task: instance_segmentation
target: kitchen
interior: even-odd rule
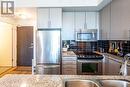
[[[130,74],[128,58],[129,58],[129,11],[126,11],[126,9],[129,5],[129,1],[125,2],[124,0],[104,0],[102,1],[98,0],[99,5],[96,6],[93,2],[88,3],[78,2],[71,3],[67,6],[66,2],[57,5],[62,5],[57,7],[56,2],[52,5],[50,3],[47,7],[47,4],[38,3],[34,4],[34,7],[30,8],[24,8],[23,13],[25,10],[29,13],[33,13],[33,17],[29,18],[23,14],[19,13],[17,17],[11,20],[16,20],[13,25],[18,27],[14,30],[13,35],[13,51],[12,49],[13,57],[13,61],[11,66],[15,67],[24,64],[30,66],[30,62],[24,59],[18,62],[17,59],[18,55],[15,54],[20,51],[16,48],[16,44],[20,45],[18,40],[23,40],[18,37],[19,35],[17,29],[20,30],[27,28],[27,26],[33,26],[33,44],[32,41],[29,44],[29,49],[32,50],[33,48],[33,56],[32,61],[29,56],[32,66],[32,75],[22,75],[15,73],[15,75],[10,74],[3,76],[0,80],[0,86],[2,87],[6,86],[9,87],[11,83],[11,87],[28,86],[36,87],[45,86],[49,85],[49,87],[64,87],[64,84],[61,82],[65,80],[66,87],[80,87],[84,87],[83,84],[78,84],[81,80],[85,80],[86,86],[91,87],[90,85],[94,85],[94,87],[100,87],[96,85],[102,85],[96,80],[100,80],[104,84],[103,87],[111,87],[115,85],[114,87],[123,87],[125,82],[125,87],[129,87],[129,80],[129,76],[125,76]],[[8,79],[8,84],[3,84],[1,83]],[[21,13],[21,7],[16,11]],[[17,82],[14,85],[11,81],[13,80]],[[39,5],[39,7],[35,8],[35,5]],[[29,50],[24,50],[25,54]],[[17,1],[16,6],[20,4]],[[89,6],[90,4],[94,6],[93,7]],[[19,81],[24,82],[19,84]],[[78,4],[75,7],[74,4]],[[28,32],[27,35],[31,35]],[[25,32],[23,35],[26,36]],[[27,3],[26,2],[25,6],[26,7]],[[128,81],[123,81],[127,79]],[[91,83],[96,83],[95,85]],[[84,6],[88,5],[88,7]],[[20,81],[15,80],[17,79]]]

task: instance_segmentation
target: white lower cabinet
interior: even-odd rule
[[[120,62],[110,59],[109,60],[109,68],[108,66],[109,71],[109,75],[119,75],[121,64]]]
[[[105,54],[105,58],[104,67],[105,65],[104,70],[104,75],[119,75],[120,70],[121,66],[121,63],[118,61],[116,60],[118,59],[114,60],[114,57],[106,55]]]
[[[128,66],[127,69],[128,73],[126,74],[130,75],[130,66]]]
[[[62,74],[65,75],[76,75],[77,73],[77,57],[62,57]]]

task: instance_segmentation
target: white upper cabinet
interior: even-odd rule
[[[98,12],[86,12],[86,19],[87,29],[98,29]]]
[[[51,27],[54,28],[62,28],[62,9],[60,8],[51,8],[50,11],[50,17]]]
[[[85,21],[85,12],[74,12],[75,14],[75,18],[74,22],[75,20],[75,26],[74,24],[76,31],[82,30],[80,29],[84,29]]]
[[[62,8],[38,8],[37,17],[38,25],[37,23],[38,27],[39,28],[62,28]]]
[[[74,12],[63,12],[63,23],[62,36],[62,40],[74,40],[75,36],[74,22]]]
[[[98,12],[75,12],[75,25],[76,31],[80,31],[78,30],[83,29],[85,28],[88,29],[98,29]]]
[[[84,28],[87,29],[97,29],[98,31],[98,12],[63,12],[63,24],[62,35],[62,39],[65,40],[75,40],[76,35],[75,35],[77,31],[83,30]]]
[[[47,28],[48,26],[49,19],[49,15],[47,14],[49,14],[49,10],[46,8],[38,8],[37,20],[38,24],[37,23],[39,29],[40,28]]]

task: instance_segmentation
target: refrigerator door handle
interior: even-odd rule
[[[31,46],[27,48],[33,49],[35,47]]]
[[[34,48],[34,44],[32,42],[31,45],[29,48]]]

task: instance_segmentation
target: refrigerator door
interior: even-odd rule
[[[36,70],[36,74],[44,75],[42,74],[46,75],[44,74],[53,75],[51,74],[55,75],[59,75],[60,73],[60,65],[37,65]]]
[[[46,29],[42,30],[38,30],[37,33],[37,42],[36,61],[37,65],[46,64],[60,64],[61,52],[61,33],[60,29],[51,29],[47,30],[49,29]]]

